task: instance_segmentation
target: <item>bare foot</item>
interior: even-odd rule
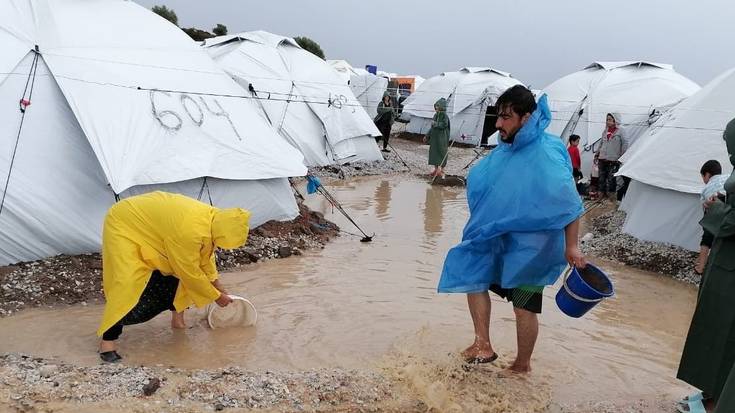
[[[697,263],[695,266],[695,271],[696,273],[701,275],[704,271],[705,263],[701,262],[697,262]]]
[[[172,315],[171,324],[172,329],[185,329],[186,325],[184,319],[184,314],[182,311],[181,313],[175,312],[172,311]]]
[[[113,341],[101,340],[99,347],[99,353],[103,353],[116,350],[116,346],[115,341]]]
[[[476,341],[476,342],[460,353],[462,358],[466,360],[475,359],[479,358],[482,359],[487,359],[491,358],[496,354],[489,342],[484,343],[480,343]]]
[[[475,357],[477,352],[476,344],[474,342],[473,344],[464,350],[460,353],[461,357],[467,359],[465,358]]]
[[[531,372],[531,369],[530,364],[525,365],[519,364],[514,362],[515,363],[503,371],[512,374],[526,374]]]

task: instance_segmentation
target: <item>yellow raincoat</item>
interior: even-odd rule
[[[231,249],[241,247],[247,239],[250,213],[239,208],[221,210],[182,195],[159,192],[153,192],[122,200],[110,208],[104,222],[103,237],[103,286],[106,302],[103,318],[97,334],[101,335],[125,316],[138,302],[154,270],[159,270],[162,274],[178,277],[179,283],[174,302],[177,311],[182,311],[193,304],[200,308],[219,298],[220,293],[211,283],[218,278],[215,259],[215,248]]]

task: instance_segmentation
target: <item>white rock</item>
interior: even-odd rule
[[[40,376],[44,378],[48,378],[54,376],[58,371],[58,366],[54,365],[45,365],[40,368]]]

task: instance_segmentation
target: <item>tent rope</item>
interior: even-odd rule
[[[292,178],[288,178],[290,185],[296,197],[302,201],[306,200],[302,193],[296,188],[292,179]]]
[[[291,88],[289,92],[288,97],[286,100],[286,105],[285,105],[282,117],[278,126],[278,132],[282,131],[283,127],[283,124],[285,121],[288,108],[289,105],[293,96],[292,94],[294,90],[295,86],[295,84],[292,80],[291,84]],[[270,98],[270,93],[269,95],[269,100]]]
[[[31,66],[21,98],[19,101],[19,107],[21,114],[21,118],[17,136],[15,142],[3,191],[2,199],[0,201],[0,215],[2,214],[12,172],[23,127],[27,107],[30,106],[37,72],[38,61],[40,56],[38,45],[32,51],[34,54]]]
[[[213,206],[212,198],[211,195],[207,180],[209,178],[205,176],[203,179],[202,185],[200,189],[199,193],[197,197],[197,200],[201,201],[204,193],[205,188],[207,192],[208,199],[210,206]]]

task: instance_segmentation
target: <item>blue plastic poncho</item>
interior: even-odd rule
[[[491,284],[497,284],[504,288],[514,288],[520,286],[541,286],[554,284],[566,264],[564,228],[578,218],[583,212],[581,200],[575,188],[569,156],[559,137],[544,132],[552,119],[545,94],[539,101],[537,109],[517,134],[512,145],[501,141],[494,151],[470,170],[467,181],[467,193],[470,217],[464,229],[462,242],[448,251],[438,288],[439,293],[467,293],[487,291]]]

